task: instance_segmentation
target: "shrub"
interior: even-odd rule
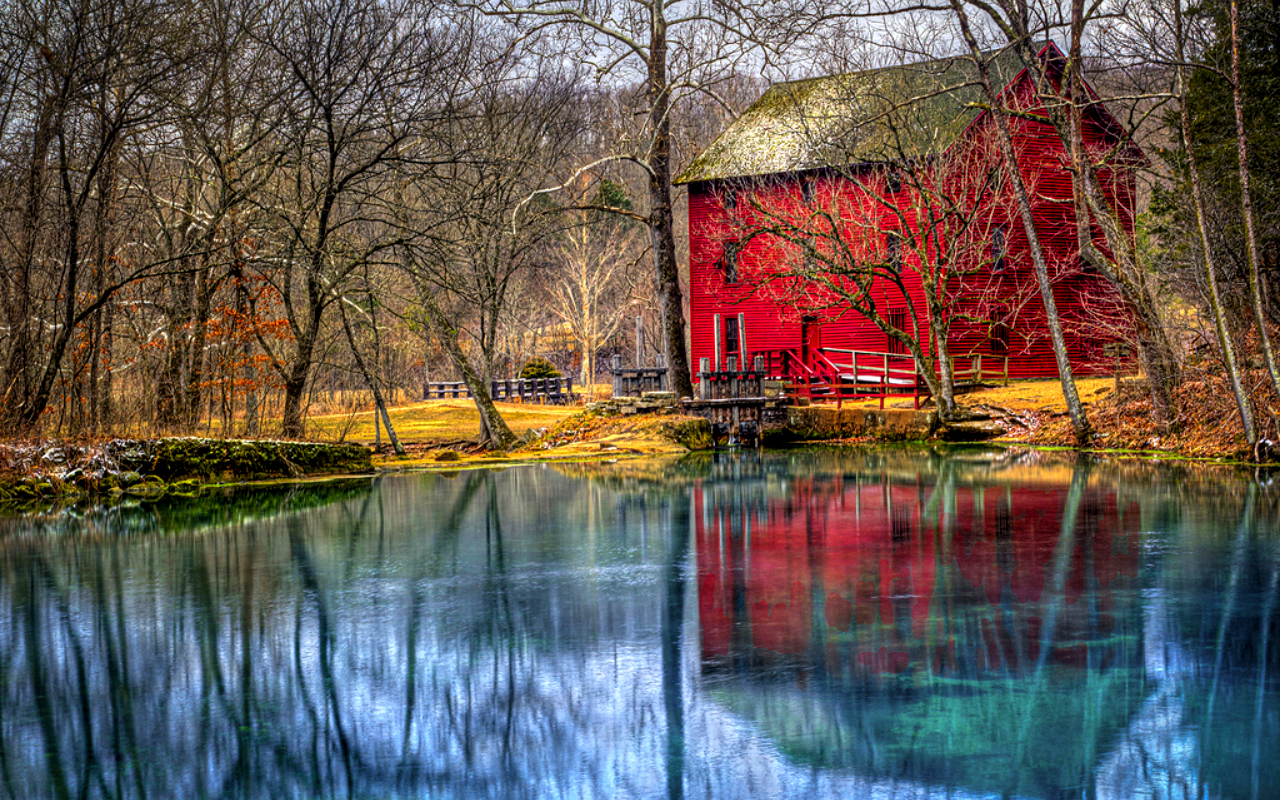
[[[522,379],[560,378],[562,373],[552,364],[548,360],[539,357],[529,360],[522,369],[519,376]]]

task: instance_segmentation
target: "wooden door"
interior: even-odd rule
[[[815,317],[806,316],[801,319],[801,361],[806,365],[811,365],[815,356],[821,347],[821,328],[820,321]]]

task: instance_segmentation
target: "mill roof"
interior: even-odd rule
[[[707,147],[676,180],[676,184],[843,166],[858,163],[889,162],[944,151],[981,112],[975,104],[983,101],[976,65],[969,57],[953,57],[774,84]],[[990,73],[995,86],[1006,87],[1024,68],[1019,56],[1010,48],[990,57]]]

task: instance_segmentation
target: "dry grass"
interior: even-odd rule
[[[1178,422],[1173,431],[1161,431],[1156,425],[1149,393],[1140,378],[1126,378],[1117,393],[1113,379],[1084,379],[1076,382],[1095,434],[1095,446],[1101,449],[1159,452],[1206,458],[1248,459],[1252,456],[1244,440],[1237,411],[1226,378],[1211,371],[1200,372],[1189,370],[1177,392]],[[1058,380],[1032,381],[966,395],[961,399],[968,407],[980,403],[1013,411],[1031,422],[1027,428],[1010,430],[1010,439],[1034,444],[1071,446],[1073,435]],[[1275,420],[1263,410],[1274,405],[1274,397],[1260,388],[1253,399],[1262,435],[1276,437]],[[1265,386],[1265,376],[1257,375],[1252,385]]]
[[[1188,372],[1179,393],[1181,413],[1179,430],[1172,433],[1157,430],[1142,380],[1126,378],[1118,393],[1113,378],[1088,378],[1077,380],[1077,388],[1097,435],[1096,446],[1102,449],[1157,451],[1200,457],[1248,458],[1231,393],[1219,374]],[[1019,381],[961,395],[958,400],[964,407],[997,411],[1011,423],[1006,440],[1032,444],[1071,446],[1073,439],[1058,379]],[[391,410],[398,435],[422,458],[429,458],[443,444],[478,438],[478,416],[471,400],[441,400],[416,403]],[[633,419],[570,423],[575,430],[554,448],[558,456],[598,454],[609,451],[664,452],[669,443]],[[499,409],[518,437],[529,430],[552,429],[576,412],[578,408],[501,403]],[[373,442],[373,416],[371,411],[313,417],[311,423],[319,439]],[[1280,402],[1269,393],[1255,398],[1262,434],[1280,440],[1276,417],[1268,414],[1267,408],[1280,408]],[[891,398],[886,405],[911,408],[911,399]],[[1265,374],[1252,375],[1254,387],[1266,385]],[[873,399],[844,404],[854,406],[879,403]]]
[[[474,402],[468,399],[425,401],[388,409],[398,437],[405,443],[426,444],[449,442],[465,439],[476,440],[479,435],[479,417]],[[312,416],[309,421],[316,438],[370,443],[374,442],[374,416],[372,410],[353,413]],[[531,429],[549,428],[580,409],[570,406],[546,406],[510,403],[496,403],[501,415],[518,437]]]
[[[959,399],[965,405],[984,404],[1002,407],[1017,411],[1039,411],[1049,413],[1066,413],[1066,404],[1059,379],[1050,379],[1019,381],[1009,385],[983,389],[963,395]],[[1105,398],[1114,391],[1115,381],[1111,378],[1086,378],[1076,380],[1077,392],[1086,408]]]

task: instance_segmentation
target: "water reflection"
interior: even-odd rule
[[[1089,484],[1083,468],[1066,484],[972,480],[949,465],[933,481],[885,472],[806,476],[773,493],[766,484],[745,503],[740,483],[695,492],[704,675],[724,680],[724,700],[765,726],[794,757],[822,766],[1006,795],[1054,796],[1058,787],[1085,785],[1100,751],[1125,724],[1147,692],[1142,660],[1143,628],[1138,580],[1140,515],[1136,501],[1118,508],[1115,493]]]
[[[1275,637],[1277,554],[1272,493],[1254,483],[1107,465],[1028,464],[1025,457],[888,452],[866,454],[796,453],[609,468],[521,469],[228,494],[207,505],[162,503],[86,515],[0,520],[0,797],[321,797],[1270,797],[1280,784],[1271,756],[1280,740]]]

